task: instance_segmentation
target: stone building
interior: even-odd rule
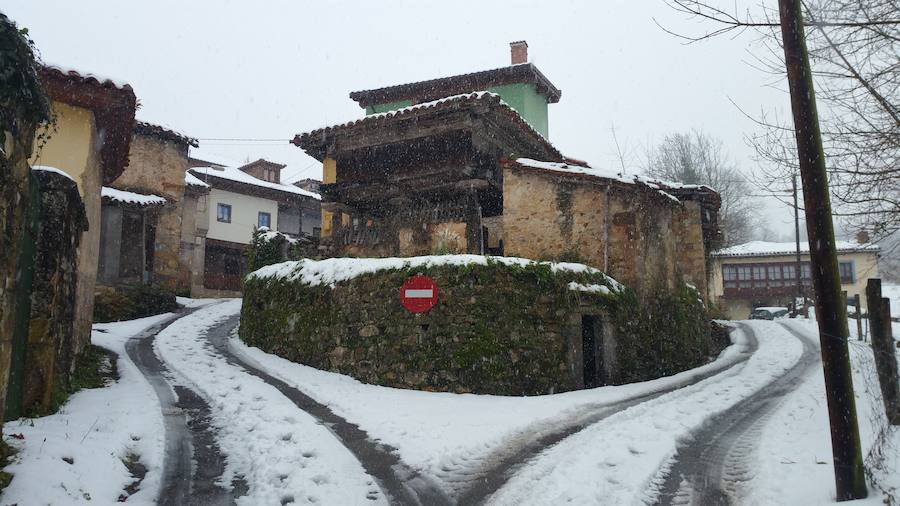
[[[16,231],[22,241],[16,273],[14,323],[11,334],[3,336],[0,390],[3,419],[19,417],[25,409],[42,409],[48,405],[54,381],[69,382],[78,356],[90,340],[100,235],[101,187],[116,178],[126,166],[136,102],[131,86],[57,67],[38,67],[35,77],[49,101],[53,117],[49,124],[43,124],[33,142],[26,168],[31,167],[24,220]]]
[[[103,234],[101,260],[100,282],[110,285],[121,283],[156,283],[175,291],[186,293],[189,289],[189,272],[182,261],[183,236],[182,223],[184,214],[185,174],[188,167],[188,148],[199,145],[196,140],[165,128],[143,122],[135,122],[128,166],[106,191],[119,197],[104,199],[102,218]],[[142,259],[139,268],[135,263]]]
[[[527,58],[527,43],[511,43],[512,65],[487,71],[351,93],[367,115],[355,121],[296,135],[292,142],[323,163],[321,246],[334,256],[411,256],[445,251],[544,258],[576,257],[605,270],[643,293],[658,288],[672,290],[680,276],[697,286],[705,296],[707,254],[717,243],[719,196],[710,188],[661,182],[599,170],[563,156],[548,140],[547,106],[560,100],[561,93]]]
[[[531,258],[557,258],[574,257],[600,269],[643,294],[655,289],[672,292],[680,279],[696,287],[701,294],[706,294],[706,255],[717,236],[715,212],[719,204],[718,194],[707,187],[664,182],[591,168],[584,164],[541,162],[528,159],[501,162],[503,170],[503,214],[493,228],[503,228],[494,234],[487,233],[489,249],[498,248],[507,255]]]
[[[101,188],[113,182],[123,171],[128,162],[136,104],[136,97],[130,86],[106,79],[54,67],[43,67],[40,73],[41,82],[50,99],[56,122],[46,143],[34,150],[30,165],[56,168],[74,180],[84,205],[88,228],[82,233],[77,258],[77,281],[74,317],[75,355],[89,342],[93,315],[94,293],[100,254]]]
[[[168,202],[165,198],[152,194],[147,194],[124,191],[108,187],[102,187],[101,226],[101,241],[97,283],[102,286],[113,287],[118,285],[137,284],[150,284],[154,277],[154,246],[160,211]]]

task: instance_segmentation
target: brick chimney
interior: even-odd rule
[[[523,64],[528,62],[528,57],[527,53],[528,45],[526,41],[523,40],[521,41],[510,42],[511,56],[511,65]]]
[[[866,244],[870,242],[870,236],[868,232],[864,230],[859,230],[856,235],[856,239],[859,244]]]

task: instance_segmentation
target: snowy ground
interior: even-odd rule
[[[654,499],[652,483],[658,469],[674,455],[677,443],[711,416],[723,411],[755,392],[796,363],[803,349],[798,341],[776,331],[776,327],[770,323],[750,322],[756,332],[760,347],[746,363],[702,382],[638,405],[590,427],[550,449],[517,474],[507,485],[491,498],[491,504],[632,504]]]
[[[145,329],[168,318],[170,313],[131,321],[93,325],[92,342],[117,353],[119,380],[105,388],[86,390],[74,394],[58,413],[47,417],[6,422],[3,432],[6,442],[20,450],[14,461],[6,470],[15,476],[2,495],[2,505],[54,504],[114,504],[127,486],[135,480],[122,462],[133,454],[148,470],[140,486],[140,490],[128,499],[129,504],[155,504],[161,475],[163,444],[163,425],[157,396],[125,353],[125,341]]]
[[[745,349],[742,335],[737,335],[738,344],[728,348],[716,362],[690,372],[641,383],[533,397],[520,397],[424,392],[363,384],[348,376],[322,371],[286,360],[247,346],[235,337],[230,342],[231,350],[246,361],[308,394],[349,421],[356,423],[373,437],[397,449],[404,462],[442,483],[448,493],[453,493],[453,482],[510,441],[554,428],[558,421],[572,418],[590,410],[689,382],[694,374],[709,368],[725,366],[740,358]]]
[[[834,501],[835,491],[827,408],[824,396],[824,378],[820,366],[795,392],[788,396],[766,425],[758,449],[757,476],[747,489],[746,503],[752,505],[828,504]],[[857,410],[864,458],[869,454],[878,432],[886,425],[880,390],[874,370],[871,346],[855,340],[855,327],[852,321],[850,347]],[[900,488],[900,432],[896,428],[886,437],[884,469],[875,472],[876,477],[884,488],[894,487],[895,502]],[[818,332],[814,321],[795,320],[788,323],[794,328],[818,342]],[[870,485],[868,499],[847,504],[884,504],[882,494]]]
[[[238,504],[261,504],[316,503],[330,505],[387,504],[378,487],[353,456],[330,432],[275,389],[237,366],[229,364],[224,357],[213,351],[203,336],[205,329],[239,312],[241,300],[237,299],[202,309],[177,321],[160,333],[155,342],[157,353],[175,373],[174,382],[186,385],[202,395],[210,404],[213,426],[218,430],[218,445],[228,461],[221,485],[229,487],[235,477],[243,477],[249,487],[248,493],[238,499]]]
[[[213,304],[175,322],[156,336],[156,350],[173,372],[172,383],[189,386],[209,402],[221,452],[228,458],[222,486],[229,487],[234,477],[242,477],[250,489],[238,504],[277,504],[281,502],[332,504],[385,504],[385,497],[352,454],[330,432],[272,387],[225,360],[205,340],[205,329],[239,312],[240,299]],[[303,391],[384,443],[394,446],[405,463],[444,484],[451,491],[456,478],[516,439],[532,436],[592,410],[644,394],[690,383],[694,371],[643,383],[528,398],[421,392],[366,385],[346,376],[317,370],[264,353],[233,338],[228,346],[238,356]],[[683,439],[707,420],[755,392],[795,363],[803,350],[800,342],[777,322],[752,321],[760,347],[748,360],[705,380],[626,409],[582,430],[531,460],[491,499],[488,504],[634,504],[653,499],[654,481]],[[5,439],[21,451],[8,470],[16,476],[2,496],[2,504],[112,504],[133,479],[122,461],[135,454],[148,471],[129,504],[153,504],[159,491],[164,435],[157,396],[125,354],[125,341],[169,316],[163,315],[133,321],[94,325],[93,342],[117,352],[120,380],[106,388],[79,392],[55,416],[6,423]],[[834,490],[822,376],[818,368],[799,388],[785,398],[765,423],[754,457],[757,463],[742,502],[748,504],[824,504],[832,501]],[[864,453],[868,453],[884,421],[878,386],[872,375],[871,348],[850,339]],[[900,437],[896,431],[888,435],[884,468],[875,474],[884,487],[900,487]],[[736,342],[716,362],[699,370],[725,366],[746,357],[743,334],[735,333]],[[814,322],[789,321],[791,326],[817,340]],[[882,496],[870,487],[871,496],[863,504],[882,504]],[[212,301],[185,301],[195,307]]]
[[[900,317],[900,285],[896,285],[884,284],[882,287],[882,296],[890,299],[891,303],[891,315],[895,318]]]

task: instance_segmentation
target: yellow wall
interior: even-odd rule
[[[102,170],[100,155],[101,142],[98,137],[92,111],[53,100],[51,107],[56,117],[56,125],[50,129],[48,141],[41,147],[38,139],[29,164],[53,167],[65,172],[75,180],[83,200],[88,221],[88,230],[83,232],[78,252],[74,331],[76,344],[75,350],[78,354],[89,341],[93,316],[94,294],[100,249],[100,221]]]
[[[323,184],[331,184],[336,182],[336,160],[331,158],[326,158],[323,162]]]
[[[92,147],[92,135],[94,128],[93,114],[90,110],[72,106],[61,102],[54,101],[51,105],[57,121],[56,126],[50,133],[50,140],[41,148],[36,145],[29,165],[40,165],[54,167],[67,173],[77,182],[80,194],[85,196],[85,180],[84,175],[89,165]]]

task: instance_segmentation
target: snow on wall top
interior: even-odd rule
[[[190,186],[209,187],[210,185],[193,175],[190,171],[186,171],[185,176],[185,184]]]
[[[465,254],[461,255],[441,255],[398,258],[334,258],[317,261],[305,259],[297,261],[289,261],[263,267],[249,274],[248,279],[278,278],[290,281],[299,281],[310,286],[326,285],[332,287],[337,283],[349,280],[363,275],[385,270],[425,267],[475,265],[487,265],[489,261],[511,266],[523,266],[539,264],[549,265],[553,272],[591,273],[604,275],[607,282],[614,290],[619,291],[624,287],[615,280],[596,269],[579,263],[553,262],[541,262],[522,258],[512,257],[486,256]]]
[[[796,242],[778,242],[752,241],[711,252],[711,256],[720,257],[776,256],[796,254]],[[851,241],[836,241],[836,248],[838,252],[849,252],[866,251],[877,252],[881,248],[876,244],[868,243],[862,244]],[[801,241],[800,248],[801,254],[805,253],[809,254],[809,246],[807,242]]]
[[[151,194],[142,194],[120,190],[108,187],[102,187],[101,192],[101,197],[114,201],[129,204],[134,204],[142,206],[163,205],[168,201],[165,198]]]
[[[195,167],[190,170],[197,174],[201,174],[230,180],[241,183],[253,185],[295,194],[310,197],[316,200],[321,200],[321,195],[300,188],[295,186],[265,181],[257,178],[240,170],[236,167],[224,167],[220,169],[212,167]]]
[[[32,170],[35,170],[51,172],[61,175],[75,182],[74,178],[66,172],[60,169],[54,167],[48,166],[36,165],[31,167]]]

